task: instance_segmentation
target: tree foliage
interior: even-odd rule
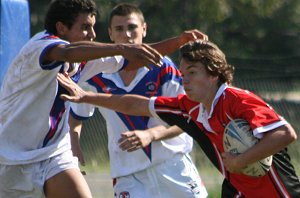
[[[154,42],[172,36],[179,35],[183,30],[196,28],[208,34],[210,39],[218,44],[226,53],[230,57],[238,57],[242,58],[257,57],[290,57],[299,56],[299,52],[298,47],[300,43],[300,1],[296,0],[202,0],[189,0],[185,1],[179,0],[170,0],[166,1],[154,0],[113,0],[109,1],[105,0],[96,0],[99,9],[99,13],[96,26],[97,40],[106,42],[110,42],[107,32],[107,17],[112,7],[121,2],[128,2],[137,4],[143,10],[148,27],[148,34],[145,42]],[[45,13],[50,0],[30,0],[31,18],[32,25],[31,29],[33,34],[43,29],[43,22]]]

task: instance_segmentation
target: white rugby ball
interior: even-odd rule
[[[237,119],[230,122],[229,122],[225,128],[224,133],[223,140],[223,144],[225,152],[229,152],[237,154],[243,153],[244,152],[255,144],[260,140],[255,137],[254,136],[248,122],[242,119]],[[247,165],[242,171],[243,174],[250,176],[262,176],[266,174],[270,168],[272,164],[272,156],[263,159],[259,161],[252,164]]]

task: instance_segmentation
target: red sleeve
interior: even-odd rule
[[[231,103],[230,105],[232,109],[232,111],[238,117],[247,120],[250,125],[252,129],[254,129],[272,124],[277,122],[283,120],[281,116],[276,113],[274,109],[258,96],[248,91],[244,90],[235,90],[235,92],[231,92],[230,96],[234,98],[230,98]]]

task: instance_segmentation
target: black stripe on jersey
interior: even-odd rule
[[[178,116],[173,114],[167,113],[161,113],[157,112],[161,119],[168,123],[170,125],[176,125],[179,127],[193,138],[199,145],[209,159],[217,169],[219,169],[219,165],[218,160],[216,157],[215,150],[209,139],[205,134],[204,132],[200,131],[200,130],[196,124],[191,120],[190,120],[188,124],[188,118]]]
[[[284,185],[285,189],[292,198],[300,197],[300,184],[299,179],[297,176],[294,168],[290,161],[290,157],[287,151],[287,148],[284,149],[274,155],[273,156],[273,162],[272,164],[276,172],[280,179],[280,182]],[[273,181],[274,185],[277,186],[275,181]],[[283,195],[280,197],[284,197]],[[279,194],[281,194],[280,191]]]

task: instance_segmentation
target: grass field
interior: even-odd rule
[[[87,172],[86,178],[92,191],[94,198],[108,198],[113,197],[112,181],[109,174],[110,169],[108,161],[103,161],[99,164],[95,161],[90,163],[86,166],[81,168]],[[223,177],[214,167],[207,159],[207,158],[202,156],[203,155],[198,149],[196,145],[195,148],[191,155],[193,158],[201,176],[205,184],[209,194],[208,198],[217,198],[221,197],[221,185]],[[299,162],[300,158],[295,156],[296,152],[292,152],[291,157],[292,157],[292,161],[298,175],[300,175],[300,164]],[[293,144],[290,149],[291,150],[297,149],[297,144]],[[199,160],[199,155],[203,157]]]
[[[85,177],[91,189],[94,198],[113,198],[112,180],[111,179],[109,173],[106,168],[105,169],[100,171],[94,172],[87,171],[87,175]],[[201,176],[207,188],[209,194],[208,198],[216,198],[220,197],[220,193],[222,178],[223,178],[220,173],[216,172],[215,168],[209,168],[204,171],[202,169],[201,173],[202,172]]]

